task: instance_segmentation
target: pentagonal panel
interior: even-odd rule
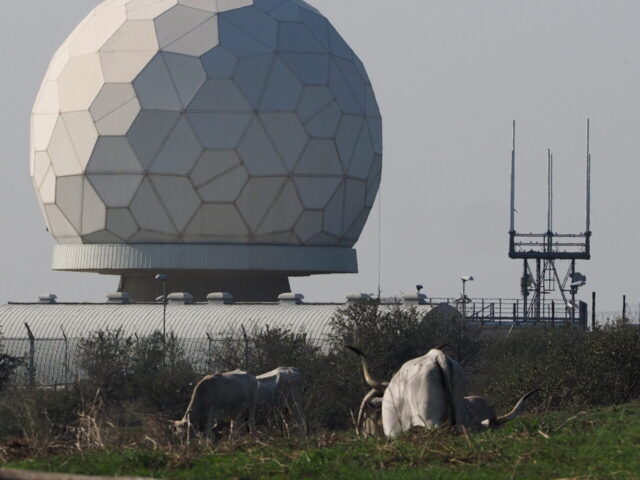
[[[301,214],[303,213],[304,208],[298,196],[294,184],[291,181],[287,182],[274,202],[271,206],[268,213],[260,224],[257,230],[257,235],[263,235],[292,230]]]
[[[126,207],[130,204],[142,181],[144,175],[129,175],[115,174],[113,175],[89,175],[88,178],[94,188],[104,204],[110,207]]]
[[[61,117],[64,123],[75,152],[81,166],[84,167],[94,149],[98,137],[98,133],[89,112],[85,111],[79,111],[75,112],[63,113]]]
[[[126,241],[134,235],[138,231],[138,227],[130,211],[125,208],[107,209],[107,230],[111,232]]]
[[[149,176],[154,188],[174,223],[179,231],[184,229],[195,212],[200,205],[201,201],[194,189],[188,178],[174,176],[154,175]]]
[[[235,201],[246,183],[249,177],[245,168],[240,166],[203,185],[198,189],[198,193],[204,202],[231,202]]]
[[[275,200],[283,185],[285,179],[278,177],[267,177],[265,178],[256,178],[250,179],[236,202],[238,208],[248,226],[254,231],[263,219],[269,208]]]
[[[193,132],[187,118],[183,116],[162,147],[151,167],[150,172],[154,173],[187,175],[190,172],[199,158],[202,151],[202,148],[199,141]]]
[[[141,229],[170,235],[176,233],[176,229],[162,203],[153,188],[149,180],[145,179],[142,183],[131,204],[130,209],[136,222]]]
[[[239,166],[241,162],[235,151],[205,151],[202,154],[195,167],[190,174],[191,181],[197,188],[217,177]]]
[[[287,169],[292,170],[295,166],[309,139],[304,127],[301,123],[297,115],[292,113],[261,113],[260,120],[267,134],[286,165]]]

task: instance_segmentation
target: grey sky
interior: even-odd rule
[[[454,296],[460,292],[459,275],[470,273],[477,279],[469,288],[471,296],[514,297],[519,294],[520,263],[507,258],[509,167],[512,119],[518,121],[518,230],[545,230],[546,147],[553,148],[556,161],[556,231],[581,231],[584,227],[584,170],[586,117],[592,118],[593,190],[593,260],[578,266],[590,279],[580,295],[586,301],[596,289],[601,310],[616,309],[624,292],[632,304],[640,301],[636,278],[640,261],[635,251],[640,227],[635,222],[640,165],[637,159],[638,127],[640,123],[640,42],[637,27],[640,5],[630,0],[435,0],[311,0],[333,23],[366,65],[383,114],[385,150],[382,195],[382,290],[387,295],[411,291],[421,282],[430,296]],[[50,57],[72,29],[99,2],[95,0],[33,0],[7,3],[0,24],[0,55],[3,114],[0,118],[0,158],[5,172],[1,180],[0,302],[31,300],[39,293],[54,292],[63,300],[100,300],[117,286],[117,278],[87,274],[55,273],[49,270],[53,240],[46,231],[28,175],[29,113]],[[376,292],[378,280],[378,213],[375,209],[358,245],[361,274],[293,280],[293,288],[311,300],[340,300],[349,292]]]

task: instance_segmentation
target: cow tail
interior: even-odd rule
[[[440,352],[439,353],[436,360],[442,374],[443,387],[444,387],[446,393],[448,416],[452,425],[457,425],[458,420],[456,415],[456,411],[454,399],[453,374],[453,368],[448,357],[444,353]]]

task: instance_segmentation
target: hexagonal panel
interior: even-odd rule
[[[213,179],[240,166],[241,162],[235,151],[205,151],[202,154],[195,167],[192,171],[190,175],[193,184],[198,187],[209,182]]]
[[[203,201],[215,203],[224,202],[232,202],[237,199],[244,186],[249,178],[246,168],[239,166],[204,185],[198,188],[198,193]]]
[[[183,177],[158,175],[150,175],[149,178],[154,188],[178,230],[181,231],[185,228],[189,221],[200,205],[201,201],[194,189],[189,179]]]

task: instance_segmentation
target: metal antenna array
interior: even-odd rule
[[[576,270],[576,260],[590,260],[591,227],[590,223],[591,199],[590,121],[587,119],[586,192],[586,224],[584,232],[576,234],[564,234],[553,232],[553,153],[548,149],[547,166],[548,170],[547,175],[547,231],[543,233],[517,233],[515,226],[515,214],[516,126],[513,122],[513,146],[511,164],[511,197],[509,258],[523,260],[523,272],[520,283],[523,300],[523,310],[522,317],[526,320],[537,321],[544,318],[556,318],[555,302],[548,303],[546,297],[557,291],[562,297],[563,305],[573,321],[576,316],[576,303],[575,299],[578,288],[586,284],[586,277]],[[560,262],[569,262],[564,276],[559,276]],[[535,266],[535,273],[532,269],[532,262]]]

